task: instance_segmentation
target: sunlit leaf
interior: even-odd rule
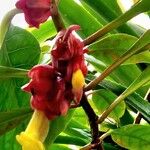
[[[70,110],[66,116],[62,116],[57,118],[54,120],[50,122],[50,127],[48,135],[46,139],[45,144],[47,148],[51,147],[51,146],[57,137],[66,127],[73,115],[74,111],[75,110]]]
[[[19,109],[7,112],[0,112],[0,135],[4,134],[10,130],[11,130],[16,127],[23,121],[30,116],[31,116],[32,112],[31,109],[27,108],[29,109]]]
[[[99,112],[100,116],[101,114],[101,113],[109,107],[109,106],[114,100],[117,96],[113,93],[107,90],[100,89],[102,90],[95,91],[92,96],[92,99]],[[123,101],[121,104],[120,102],[120,106],[119,104],[110,114],[109,117],[110,117],[116,120],[117,122],[121,116],[122,117],[125,111],[125,104]]]
[[[111,134],[112,136],[112,138],[116,143],[125,148],[135,150],[146,150],[150,149],[150,126],[138,125],[130,125],[122,127],[119,129],[114,130]]]

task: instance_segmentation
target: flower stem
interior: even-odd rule
[[[54,0],[52,0],[50,8],[52,18],[57,31],[58,32],[63,29],[65,29],[65,26],[61,17],[58,10],[57,3],[59,3]]]
[[[1,47],[5,37],[7,31],[10,25],[12,20],[15,15],[22,12],[21,10],[14,8],[16,9],[13,9],[8,12],[7,13],[2,20],[0,27],[0,47]]]
[[[91,130],[92,137],[92,141],[91,144],[96,146],[94,148],[98,150],[103,150],[103,148],[101,144],[98,143],[100,143],[99,136],[99,132],[98,125],[97,121],[98,117],[95,113],[88,101],[86,96],[85,93],[84,93],[81,100],[80,104],[84,110],[86,114],[88,117]]]

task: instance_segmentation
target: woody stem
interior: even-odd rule
[[[50,8],[52,19],[56,28],[57,32],[58,32],[63,29],[65,29],[65,26],[62,19],[58,10],[57,4],[55,0],[52,0]]]
[[[84,110],[86,114],[88,117],[91,130],[92,138],[92,140],[91,144],[95,144],[96,145],[95,149],[99,150],[103,150],[103,148],[101,144],[99,144],[100,140],[99,142],[99,135],[98,122],[97,124],[98,117],[95,113],[88,101],[86,96],[85,93],[84,93],[81,100],[80,104]]]

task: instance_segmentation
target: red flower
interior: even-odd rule
[[[85,77],[86,73],[87,75],[87,67],[85,63],[84,56],[85,51],[83,42],[73,34],[72,33],[73,30],[78,30],[80,27],[77,25],[72,25],[74,26],[70,26],[67,30],[63,30],[59,32],[55,40],[56,40],[55,44],[51,52],[52,58],[52,65],[56,68],[57,68],[60,73],[62,73],[67,81],[70,81],[72,77],[73,72],[74,72],[78,69],[80,69]]]
[[[85,63],[84,57],[84,53],[87,51],[84,49],[84,45],[83,42],[72,33],[73,30],[78,30],[80,27],[77,25],[72,25],[74,26],[70,26],[67,30],[63,30],[59,32],[55,40],[56,40],[55,44],[51,52],[52,58],[52,65],[60,72],[67,83],[67,84],[71,84],[72,93],[74,96],[74,101],[77,105],[79,103],[82,96],[84,83],[85,83],[84,79],[84,75],[85,77],[87,73],[87,67]]]
[[[43,111],[50,120],[60,115],[65,115],[68,110],[71,102],[73,99],[75,104],[79,104],[81,98],[83,93],[83,88],[85,83],[85,79],[84,78],[87,73],[87,67],[85,63],[84,56],[85,51],[83,42],[72,33],[73,30],[77,30],[80,27],[75,25],[70,27],[66,30],[60,31],[56,38],[56,42],[53,48],[51,53],[52,57],[52,63],[48,65],[38,65],[34,67],[29,71],[28,75],[31,79],[31,81],[22,88],[23,90],[32,93],[31,102],[32,107],[40,111]]]
[[[22,10],[24,12],[25,16],[25,18],[27,22],[30,26],[34,26],[38,28],[40,23],[42,23],[46,21],[51,14],[50,11],[50,4],[51,0],[19,0],[16,4],[16,6],[17,8]]]
[[[27,92],[31,92],[32,93],[31,102],[32,107],[37,109],[38,110],[43,111],[48,118],[49,120],[53,119],[57,116],[66,114],[68,110],[70,105],[70,101],[65,97],[65,84],[64,80],[60,77],[52,66],[48,65],[36,65],[38,66],[34,66],[29,72],[28,75],[31,79],[31,81],[29,83],[22,87],[23,90]]]

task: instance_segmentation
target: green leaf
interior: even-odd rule
[[[81,31],[80,32],[83,37],[87,36],[98,30],[98,29],[102,27],[102,24],[91,14],[84,8],[81,4],[74,0],[62,0],[64,1],[60,1],[59,5],[59,9],[64,19],[67,24],[76,24],[80,25],[81,29]],[[67,10],[66,8],[67,5]],[[74,13],[75,12],[77,13]]]
[[[67,136],[59,135],[54,142],[54,143],[63,144],[68,144],[80,146],[84,146],[85,145],[89,143],[85,142],[85,140],[78,137],[72,136]]]
[[[9,131],[16,127],[23,121],[31,115],[32,111],[32,110],[28,108],[26,109],[20,109],[7,112],[0,112],[0,135],[4,134]]]
[[[133,124],[134,120],[133,116],[131,115],[127,109],[126,110],[124,114],[120,119],[120,125],[122,126],[130,124]],[[136,100],[137,100],[137,99],[136,98]],[[142,99],[142,101],[143,101],[143,100]]]
[[[38,63],[40,54],[40,47],[38,42],[34,37],[34,36],[25,30],[14,26],[11,26],[8,31],[5,38],[2,46],[0,52],[0,65],[3,66],[13,68],[13,69],[18,68],[22,70],[23,71],[22,69],[30,69],[30,68]],[[9,111],[19,108],[29,106],[29,102],[30,96],[21,90],[21,86],[27,83],[28,78],[10,78],[8,79],[0,80],[0,112]],[[0,141],[1,149],[8,149],[15,150],[20,148],[18,143],[16,141],[15,136],[20,132],[25,129],[26,125],[26,119],[28,115],[20,117],[20,123],[18,118],[18,122],[19,126],[11,131],[0,137]],[[5,70],[3,69],[5,68],[0,68],[0,72]],[[11,125],[11,121],[10,124],[5,123],[7,124],[4,125],[9,125],[8,127],[12,126]],[[13,125],[15,124],[14,122],[12,121]],[[7,131],[6,127],[4,129]],[[15,73],[15,70],[12,72]],[[20,72],[16,72],[17,74]],[[17,121],[16,119],[16,123],[17,125]]]
[[[117,96],[113,93],[112,92],[107,90],[101,89],[102,90],[94,91],[94,92],[92,96],[92,99],[100,114],[107,109]],[[117,122],[121,116],[122,117],[125,111],[125,104],[123,101],[121,104],[120,102],[120,106],[119,104],[110,114],[109,117],[110,117],[116,120]]]
[[[144,94],[142,98],[140,95],[135,92],[125,98],[125,102],[130,106],[135,109],[132,110],[136,113],[135,110],[139,111],[145,118],[146,120],[150,122],[150,105],[148,101],[145,101],[143,97],[146,95]],[[126,89],[125,87],[117,83],[113,82],[109,80],[103,80],[96,88],[96,90],[102,89],[106,89],[109,90],[118,96],[123,93]],[[128,115],[128,120],[130,120],[130,118]],[[148,87],[149,89],[149,86]]]
[[[131,48],[120,57],[113,63],[102,72],[101,75],[94,80],[90,83],[85,88],[86,91],[91,89],[95,86],[101,81],[108,76],[117,68],[128,59],[132,56],[141,52],[145,51],[145,49],[148,49],[144,47],[149,47],[150,45],[149,46],[150,42],[150,38],[149,33],[150,35],[150,30],[147,30],[137,41],[132,47],[131,45]],[[127,74],[127,71],[126,72]]]
[[[116,109],[116,105],[117,107],[119,103],[120,104],[124,99],[135,91],[140,87],[142,86],[149,81],[150,81],[150,75],[149,77],[150,71],[150,66],[148,66],[141,74],[138,78],[136,78],[132,84],[120,95],[116,98],[114,102],[108,107],[109,108],[105,110],[99,119],[98,123],[99,121],[99,123],[103,122],[106,117],[112,112],[115,107]],[[146,110],[149,111],[149,110],[150,109]],[[150,112],[147,113],[150,114]],[[150,117],[150,116],[148,117],[149,119]]]
[[[125,126],[119,129],[113,130],[113,132],[111,134],[113,141],[114,141],[119,145],[125,148],[135,150],[146,150],[150,149],[150,126],[138,125],[128,125],[126,126]]]
[[[132,84],[122,93],[122,95],[124,98],[131,94],[132,93],[140,87],[145,85],[143,84],[145,84],[150,81],[150,66],[148,66],[141,74],[138,78],[136,78]]]
[[[103,18],[109,22],[112,21],[121,15],[122,15],[122,13],[121,8],[120,10],[118,3],[117,5],[117,0],[112,0],[114,1],[108,0],[93,0],[95,1],[87,0],[82,0],[84,1],[96,11],[97,11],[97,13],[103,17]],[[120,32],[125,33],[126,33],[136,36],[140,35],[136,33],[138,32],[133,31],[135,30],[131,28],[129,24],[125,23],[127,24],[122,25],[116,29]]]
[[[102,61],[103,63],[108,65],[112,63],[122,55],[126,52],[127,52],[130,47],[137,41],[137,38],[133,36],[125,34],[112,34],[114,35],[110,35],[90,45],[89,48],[90,49],[89,53],[97,59]],[[134,64],[144,62],[150,63],[150,58],[149,51],[147,51],[136,55],[134,55],[129,59],[122,64]]]
[[[106,77],[109,78],[114,81],[123,85],[124,86],[129,86],[137,76],[138,75],[141,73],[140,69],[135,65],[131,64],[129,65],[122,65],[117,68],[108,76]],[[107,65],[99,59],[97,59],[92,56],[86,56],[86,60],[91,64],[92,64],[97,71],[100,72],[104,71],[107,67]],[[129,73],[130,71],[130,75]]]
[[[85,9],[94,17],[96,18],[98,22],[99,22],[103,25],[106,25],[108,22],[103,16],[96,12],[97,11],[90,6],[92,5],[89,5],[85,2],[82,0],[80,1],[82,5],[84,8]]]
[[[91,136],[90,133],[87,132],[87,129],[77,128],[70,127],[68,124],[66,128],[64,131],[65,134],[72,136],[77,137],[82,139],[88,143],[89,143],[91,139],[90,136]]]
[[[81,123],[82,121],[82,125],[83,125],[87,128],[88,127],[87,122],[88,124],[88,118],[85,113],[85,111],[81,108],[83,107],[78,107],[80,108],[76,108],[73,118],[74,119],[78,122]]]
[[[88,37],[88,38],[84,40],[84,44],[87,45],[91,44],[92,43],[101,37],[108,33],[114,29],[115,29],[129,20],[139,14],[143,12],[149,11],[150,9],[149,4],[150,6],[150,1],[148,0],[143,0],[141,1],[140,1],[130,9],[120,16],[102,28],[95,33],[94,32],[94,36],[92,35]]]
[[[50,127],[48,135],[45,141],[45,144],[47,148],[50,148],[53,143],[57,137],[67,126],[67,125],[72,117],[74,112],[74,110],[69,110],[66,116],[62,116],[57,118],[54,120],[50,122]]]
[[[72,150],[67,146],[66,146],[59,144],[52,144],[51,149],[54,150]]]
[[[31,30],[29,27],[28,31],[32,33],[30,34],[33,34],[36,39],[41,43],[50,38],[54,37],[56,34],[57,33],[53,22],[54,21],[50,20],[46,22],[42,24],[41,24],[39,29],[35,28],[31,28]]]
[[[39,59],[40,53],[40,49],[39,45],[37,41],[30,33],[23,29],[17,27],[11,26],[6,35],[4,42],[0,51],[0,65],[2,66],[15,68],[24,69],[29,69],[33,66],[37,64]],[[24,106],[28,104],[29,106],[29,95],[21,91],[21,86],[25,84],[27,82],[27,78],[12,78],[8,79],[2,80],[0,82],[1,89],[0,87],[0,111],[6,110],[10,110],[14,108],[20,107],[24,105]],[[3,69],[5,68],[0,68],[0,72],[5,70]]]
[[[71,120],[68,124],[66,130],[65,130],[66,132],[67,128],[75,128],[84,129],[88,129],[88,127],[84,124],[81,122],[79,122],[81,121],[76,119],[76,116],[75,113]],[[76,111],[78,111],[77,109]]]
[[[120,150],[120,147],[119,146],[108,143],[104,142],[103,144],[104,150]]]
[[[14,77],[15,78],[19,77],[17,78],[23,78],[27,77],[28,70],[24,69],[10,67],[0,66],[0,79],[10,78]]]

